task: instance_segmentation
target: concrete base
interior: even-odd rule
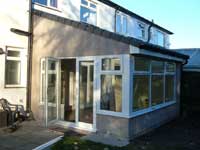
[[[120,139],[119,139],[115,136],[107,135],[103,135],[102,133],[102,135],[94,133],[87,135],[81,138],[81,139],[86,140],[92,141],[98,143],[100,143],[113,146],[119,147],[123,147],[128,145],[129,144],[129,140],[123,139],[124,140]]]

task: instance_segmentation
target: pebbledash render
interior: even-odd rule
[[[188,56],[169,50],[170,43],[169,36],[173,33],[146,19],[110,1],[103,0],[35,0],[33,2],[32,20],[33,24],[33,34],[31,78],[31,102],[32,110],[36,119],[42,124],[46,126],[51,126],[53,125],[90,131],[100,136],[105,135],[114,136],[119,139],[131,140],[175,118],[179,115],[180,99],[180,87],[181,67],[187,61]]]

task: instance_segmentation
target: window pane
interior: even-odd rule
[[[90,14],[90,10],[87,8],[81,6],[81,21],[86,22],[88,21]]]
[[[33,1],[39,3],[43,5],[47,5],[47,0],[35,0]]]
[[[97,15],[96,17],[96,12],[89,9],[85,7],[81,6],[80,16],[81,18],[80,17],[81,21],[95,25],[96,25],[96,21],[97,23],[96,19]]]
[[[7,56],[12,57],[20,57],[20,51],[14,51],[8,50]]]
[[[158,43],[157,44],[161,46],[164,46],[164,34],[160,32],[157,32]]]
[[[41,86],[42,90],[42,97],[41,101],[43,102],[45,98],[45,83],[46,85],[45,80],[45,74],[42,74],[42,88]]]
[[[166,64],[166,71],[169,72],[175,72],[175,63],[171,63],[169,62],[167,63]]]
[[[45,65],[46,67],[45,61],[46,60],[42,60],[42,71],[45,71]]]
[[[133,81],[134,85],[133,92],[134,96],[133,94],[133,111],[142,110],[140,109],[148,108],[149,106],[149,76],[141,75],[136,75],[135,77],[134,75],[134,79]]]
[[[101,78],[101,109],[103,110],[107,110],[111,111],[120,112],[122,111],[122,76],[120,75],[102,75]]]
[[[48,74],[48,81],[47,94],[48,102],[51,103],[56,103],[56,74]]]
[[[142,57],[134,57],[135,59],[135,71],[149,71],[150,67],[150,60],[146,58]]]
[[[165,89],[165,101],[170,101],[174,100],[174,76],[170,75],[172,76],[168,75],[166,76]]]
[[[91,3],[90,2],[90,7],[96,9],[96,5]]]
[[[138,23],[138,35],[139,37],[144,39],[145,37],[145,25],[140,23]]]
[[[121,33],[121,17],[118,13],[116,16],[116,31],[117,33]]]
[[[50,6],[55,7],[57,7],[57,0],[50,0]]]
[[[48,70],[56,70],[56,62],[52,60],[49,60],[48,63]]]
[[[163,88],[164,88],[163,76],[154,76],[156,75],[152,76],[152,106],[154,106],[158,104],[161,104],[163,102],[164,98],[164,92]]]
[[[123,34],[127,33],[127,19],[124,15],[123,20],[122,29],[122,33],[125,33]]]
[[[152,72],[155,73],[163,73],[164,71],[164,62],[158,61],[152,61]]]
[[[21,76],[20,72],[20,68],[21,64],[20,61],[7,60],[6,63],[6,84],[11,85],[19,85],[20,83],[20,74]]]
[[[120,70],[120,59],[116,58],[104,58],[106,59],[102,59],[102,70],[114,70],[112,71],[116,70]]]
[[[88,5],[88,2],[85,0],[81,0],[81,4]]]

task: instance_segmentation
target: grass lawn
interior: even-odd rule
[[[64,139],[57,143],[52,147],[52,150],[187,150],[186,148],[178,146],[166,146],[158,145],[148,144],[144,144],[132,143],[125,147],[114,147],[98,143],[96,143],[88,141],[82,140],[78,137],[65,137]]]

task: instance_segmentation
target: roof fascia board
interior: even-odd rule
[[[172,56],[166,54],[162,54],[157,52],[148,51],[150,50],[141,49],[137,47],[130,45],[130,54],[140,55],[144,55],[147,56],[160,58],[169,60],[173,61],[182,62],[182,63],[185,62],[185,59],[183,59]]]

